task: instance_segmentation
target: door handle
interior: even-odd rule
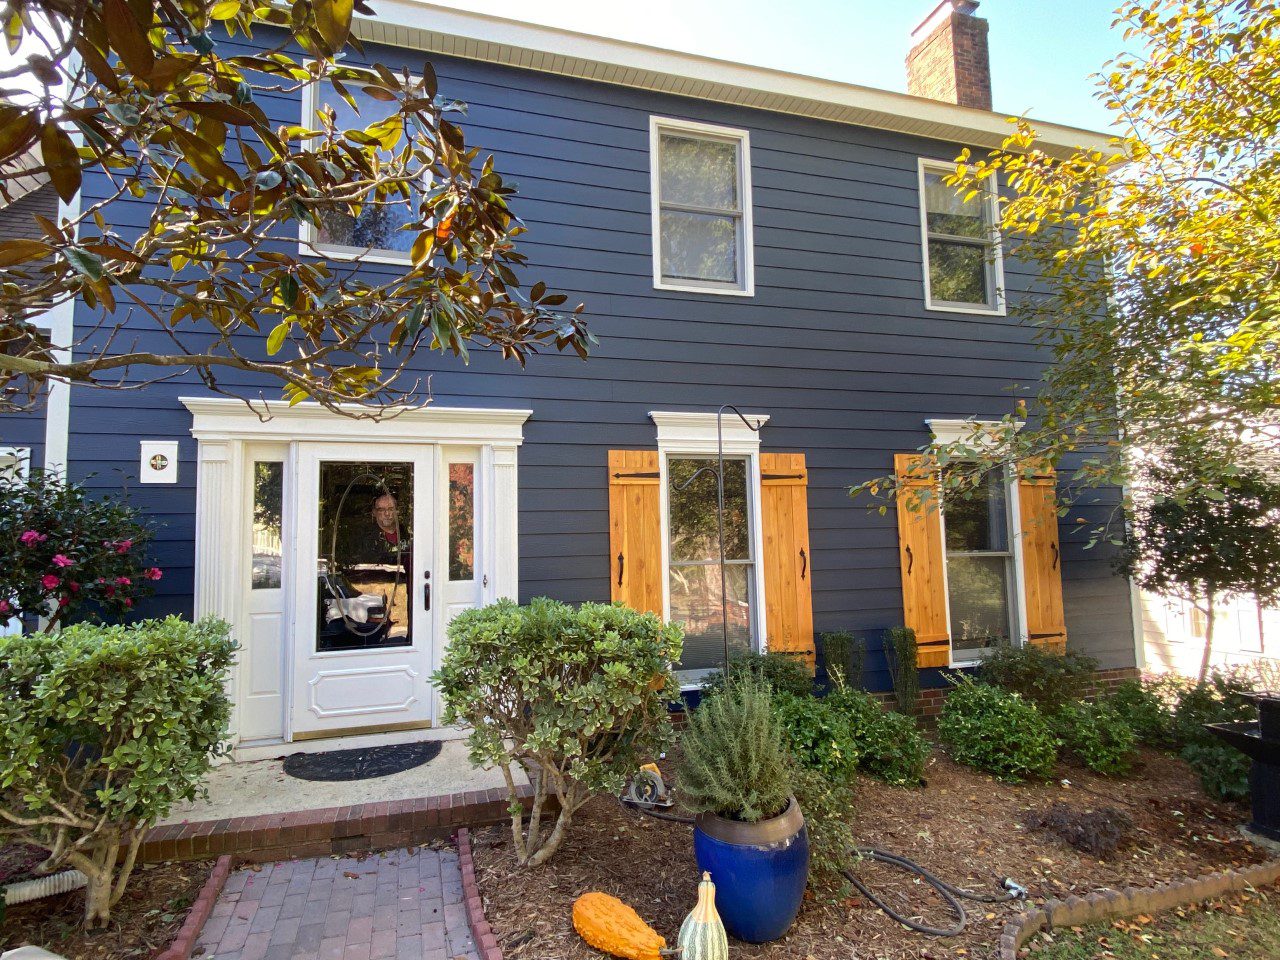
[[[431,609],[431,595],[430,570],[424,573],[424,580],[423,609],[428,613]]]

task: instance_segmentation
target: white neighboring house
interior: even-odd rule
[[[1157,673],[1178,673],[1191,676],[1198,675],[1204,648],[1206,622],[1205,611],[1180,598],[1171,598],[1143,590],[1140,594],[1145,671]],[[1228,668],[1266,659],[1280,664],[1280,609],[1260,607],[1250,595],[1219,600],[1215,605],[1214,644],[1211,653],[1211,666]]]

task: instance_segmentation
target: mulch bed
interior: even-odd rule
[[[84,891],[80,890],[9,907],[0,928],[0,951],[26,944],[34,944],[73,960],[120,960],[150,956],[168,946],[180,929],[188,910],[212,870],[213,860],[140,865],[135,870],[124,896],[112,910],[112,921],[105,930],[89,932],[83,931]]]
[[[1247,818],[1245,808],[1211,801],[1200,789],[1196,775],[1177,758],[1144,752],[1130,777],[1109,780],[1063,765],[1056,781],[1011,786],[954,763],[936,750],[923,788],[906,790],[863,779],[855,790],[855,826],[861,842],[910,857],[949,882],[971,890],[994,893],[1005,876],[1025,885],[1033,902],[1125,886],[1143,886],[1267,859],[1265,852],[1244,841],[1236,827]],[[564,847],[548,865],[534,872],[517,869],[507,827],[478,832],[473,839],[477,876],[487,915],[508,960],[596,960],[600,955],[575,936],[569,915],[574,898],[591,889],[618,895],[671,942],[695,900],[697,873],[690,826],[661,822],[624,809],[614,799],[601,796],[581,809]],[[770,960],[849,960],[850,956],[888,960],[991,956],[1003,924],[1022,908],[1020,904],[970,905],[970,922],[961,935],[943,940],[909,931],[855,895],[834,906],[808,900],[791,932],[780,942],[757,946],[733,942],[732,955]],[[1108,859],[1100,860],[1022,826],[1029,812],[1043,810],[1056,801],[1086,810],[1114,806],[1133,821],[1132,842]],[[863,881],[903,913],[945,928],[952,920],[932,889],[889,867],[865,862],[856,868]]]

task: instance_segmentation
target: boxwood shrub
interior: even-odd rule
[[[1056,760],[1058,743],[1047,721],[1037,709],[1018,694],[992,685],[976,683],[969,677],[956,677],[939,717],[938,731],[950,754],[956,761],[990,773],[999,779],[1016,782],[1029,778],[1046,778],[1051,775]]]
[[[1109,776],[1127,773],[1131,766],[1137,737],[1132,728],[1120,713],[1107,702],[1092,703],[1080,702],[1065,704],[1052,714],[1052,726],[1062,745],[1073,759],[1092,771]]]

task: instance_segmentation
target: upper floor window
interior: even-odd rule
[[[952,165],[920,160],[920,181],[925,297],[928,309],[975,313],[1004,314],[1003,269],[997,222],[997,198],[991,185],[974,196],[966,196],[944,181],[955,170]]]
[[[651,121],[651,175],[654,278],[655,288],[752,296],[753,274],[749,134],[745,131],[679,120],[654,117]]]
[[[318,253],[351,257],[362,256],[372,260],[407,262],[417,232],[400,229],[417,220],[421,191],[414,188],[407,199],[397,192],[381,198],[369,193],[356,216],[342,209],[321,212],[319,229],[303,223],[301,237],[304,245]],[[336,130],[363,129],[392,115],[398,108],[398,102],[385,102],[352,85],[349,89],[359,111],[337,95],[325,99],[324,105],[334,108]],[[319,124],[315,114],[320,106],[317,85],[312,85],[304,96],[304,125],[316,128]],[[389,158],[392,151],[382,151]]]

